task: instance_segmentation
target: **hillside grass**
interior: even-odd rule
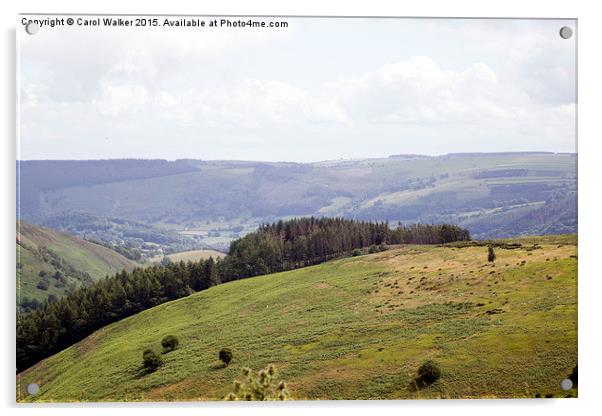
[[[55,284],[49,284],[47,291],[40,290],[36,287],[39,281],[41,281],[40,272],[45,272],[48,277],[52,276],[56,271],[55,267],[44,261],[32,251],[21,247],[17,245],[17,260],[18,264],[17,273],[17,285],[18,297],[23,298],[36,299],[39,301],[45,301],[49,295],[53,295],[57,297],[61,296],[65,293],[65,289],[57,287]],[[51,282],[53,279],[47,279]]]
[[[62,296],[68,288],[56,288],[56,281],[51,277],[58,269],[49,262],[45,261],[38,252],[38,248],[45,248],[51,251],[76,270],[82,272],[87,272],[93,280],[98,280],[126,269],[130,270],[137,264],[120,254],[110,249],[55,230],[37,226],[23,222],[17,222],[17,240],[16,253],[18,266],[17,273],[17,284],[18,296],[45,301],[48,295]],[[46,277],[49,282],[48,291],[41,290],[36,287],[37,283],[43,278],[39,276],[40,271],[46,272]]]
[[[17,398],[19,402],[217,400],[229,392],[242,367],[261,368],[274,363],[295,399],[401,399],[509,397],[577,396],[577,390],[561,391],[559,385],[577,363],[577,256],[576,235],[506,240],[523,242],[523,249],[496,249],[496,265],[487,263],[487,247],[403,246],[376,254],[347,258],[303,269],[231,282],[151,309],[101,329],[80,342],[18,375]],[[180,339],[180,348],[163,356],[165,365],[148,375],[141,368],[142,351],[148,347],[160,351],[160,340],[171,333]],[[439,381],[418,391],[410,387],[419,365],[428,358],[438,362],[444,373]],[[223,346],[233,349],[234,359],[228,367],[221,366],[217,353]],[[41,385],[39,394],[28,398],[24,388],[33,381]]]

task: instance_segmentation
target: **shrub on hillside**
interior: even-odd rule
[[[48,288],[49,286],[47,281],[43,280],[41,282],[40,280],[36,286],[36,287],[41,290],[48,290]]]
[[[490,262],[494,262],[496,258],[496,256],[493,247],[489,246],[488,249],[488,261]]]
[[[233,357],[233,355],[232,351],[228,348],[222,348],[219,352],[219,359],[227,366],[231,361]]]
[[[433,383],[438,380],[441,376],[441,370],[437,363],[431,360],[426,360],[419,368],[417,374],[416,380],[415,380],[418,387],[424,387],[429,385]]]
[[[169,336],[166,336],[162,339],[161,344],[163,348],[163,352],[166,353],[175,350],[179,346],[179,342],[178,338],[172,335],[167,335]]]
[[[143,352],[143,367],[149,372],[153,372],[157,370],[163,363],[161,356],[151,349],[148,349]]]
[[[362,255],[362,254],[361,250],[357,249],[356,249],[351,252],[351,256],[354,257]]]
[[[285,382],[276,380],[276,372],[274,366],[270,365],[268,367],[255,373],[246,367],[242,371],[244,378],[243,382],[235,380],[233,391],[224,398],[227,400],[234,401],[238,400],[251,401],[286,400],[290,397]]]
[[[369,247],[369,253],[372,254],[385,251],[389,248],[384,244],[379,244],[381,245],[373,245]]]

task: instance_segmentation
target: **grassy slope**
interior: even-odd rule
[[[372,398],[501,397],[532,397],[537,393],[563,397],[568,393],[559,390],[559,381],[567,376],[577,361],[577,252],[575,235],[523,239],[527,244],[540,243],[543,249],[496,250],[497,260],[494,268],[486,262],[486,247],[459,248],[424,246],[407,246],[372,255],[343,259],[308,268],[224,284],[180,300],[164,304],[104,328],[78,344],[46,360],[19,376],[18,395],[22,401],[32,400],[24,396],[25,385],[35,381],[42,386],[37,401],[174,400],[217,399],[226,393],[244,365],[257,369],[274,362],[295,398],[366,399]],[[165,364],[157,372],[146,375],[141,370],[141,353],[146,347],[160,348],[161,337],[170,334],[179,336],[181,348],[164,356]],[[416,393],[407,388],[422,360],[434,358],[443,368],[442,380]],[[220,347],[232,347],[235,358],[228,368],[219,367],[216,356]],[[498,308],[503,313],[487,314]]]
[[[45,247],[53,252],[78,271],[87,272],[95,280],[122,270],[125,268],[130,269],[134,266],[134,263],[116,252],[105,247],[85,241],[75,237],[58,231],[36,226],[23,222],[17,222],[17,229],[18,233],[17,240],[21,243],[17,245],[17,260],[22,266],[17,275],[19,288],[21,297],[37,298],[44,301],[49,294],[62,295],[65,289],[55,287],[54,279],[49,279],[51,283],[47,291],[37,290],[36,285],[41,279],[38,274],[42,270],[46,271],[49,277],[56,272],[56,268],[48,262],[44,262],[37,251],[39,247]]]

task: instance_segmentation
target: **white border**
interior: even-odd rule
[[[548,415],[576,413],[590,414],[601,407],[597,400],[602,370],[600,355],[602,348],[599,320],[602,289],[602,278],[596,256],[600,237],[600,180],[600,107],[601,90],[599,77],[602,72],[600,48],[602,37],[602,15],[596,8],[596,2],[584,0],[545,1],[505,0],[423,0],[416,2],[355,1],[351,0],[330,1],[318,0],[290,1],[275,0],[191,2],[180,0],[149,0],[137,3],[114,0],[91,2],[68,0],[24,0],[18,1],[0,2],[0,17],[3,23],[2,87],[3,95],[1,116],[4,133],[2,145],[2,201],[0,257],[3,268],[2,281],[4,285],[2,308],[4,336],[0,344],[2,361],[0,387],[5,414],[80,415],[85,412],[94,415],[119,415],[134,412],[150,415],[247,414],[252,415],[291,414],[295,415],[324,414],[342,411],[349,415],[362,415],[373,410],[380,415],[402,413],[460,415],[505,415],[509,413],[540,413]],[[538,17],[579,19],[579,266],[579,366],[580,380],[579,399],[539,400],[477,400],[374,402],[300,402],[284,406],[276,404],[227,406],[211,403],[180,405],[122,404],[27,407],[15,405],[14,354],[15,186],[15,26],[17,13],[145,13],[190,14],[355,15],[478,17]]]

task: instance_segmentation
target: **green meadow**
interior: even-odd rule
[[[219,400],[230,391],[244,366],[257,370],[273,363],[295,399],[420,399],[447,398],[577,397],[577,390],[561,391],[559,382],[568,376],[577,362],[577,239],[574,234],[498,241],[522,244],[521,248],[495,247],[496,262],[487,262],[487,247],[457,244],[442,246],[404,245],[380,253],[344,258],[315,266],[227,283],[153,308],[103,328],[77,344],[45,360],[17,376],[17,400],[23,402],[88,401],[162,401]],[[142,352],[149,347],[161,352],[161,338],[174,334],[180,341],[179,349],[162,355],[164,363],[156,372],[146,373],[142,368]],[[412,386],[418,368],[427,358],[435,361],[443,371],[440,379],[429,386],[417,389]],[[217,356],[223,346],[232,349],[234,359],[224,367]],[[25,386],[35,382],[41,386],[38,395],[28,397]]]

